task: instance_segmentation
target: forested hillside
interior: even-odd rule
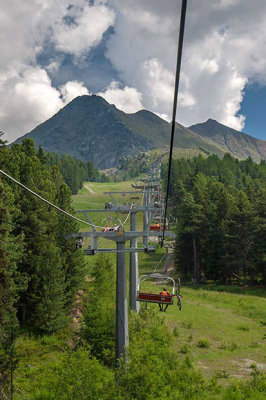
[[[198,283],[207,280],[212,280],[223,283],[229,283],[233,280],[238,280],[238,283],[252,283],[260,284],[266,281],[266,223],[266,164],[264,160],[257,164],[250,159],[239,161],[228,154],[221,160],[215,156],[210,156],[206,159],[199,157],[189,160],[173,160],[173,167],[171,179],[171,195],[172,215],[177,221],[176,227],[177,235],[175,251],[177,270],[181,272],[186,279],[193,280]],[[166,165],[164,167],[162,176],[166,177]]]
[[[74,240],[65,241],[65,237],[68,233],[78,230],[77,223],[66,216],[59,213],[17,185],[8,180],[1,175],[0,180],[0,324],[0,379],[3,385],[6,378],[9,374],[10,362],[10,349],[20,327],[33,329],[37,332],[50,333],[57,331],[68,324],[68,316],[78,289],[83,281],[85,272],[84,260],[82,252],[76,249]],[[21,145],[15,144],[10,150],[1,141],[0,154],[0,168],[53,203],[69,212],[73,212],[71,205],[71,191],[64,182],[56,166],[47,170],[46,159],[42,151],[36,153],[32,139],[26,139]]]
[[[77,194],[78,190],[82,188],[85,181],[99,181],[104,182],[108,181],[108,177],[103,174],[101,174],[91,161],[84,162],[80,160],[77,160],[73,157],[67,154],[60,155],[56,153],[43,153],[43,157],[46,159],[46,163],[47,167],[58,166],[58,167],[63,179],[68,185],[71,190],[72,194]],[[42,151],[40,147],[39,152]]]
[[[205,289],[182,288],[183,309],[180,313],[175,305],[165,313],[158,313],[156,303],[138,313],[129,312],[129,331],[130,341],[125,364],[122,359],[119,368],[114,368],[115,348],[115,255],[102,255],[84,258],[81,250],[77,250],[73,240],[65,241],[66,234],[80,230],[76,222],[56,211],[14,183],[0,176],[0,399],[29,400],[150,400],[167,398],[173,400],[264,400],[266,391],[265,377],[255,362],[248,360],[244,381],[225,380],[236,367],[232,366],[231,360],[243,363],[252,350],[252,357],[263,366],[264,334],[265,326],[264,289],[258,289],[262,297],[245,298],[245,294],[238,298],[223,293],[217,302],[219,293],[215,291],[208,296]],[[199,255],[205,243],[199,241],[201,224],[195,225],[204,218],[205,225],[200,234],[208,232],[205,213],[211,221],[212,212],[217,220],[229,214],[229,207],[233,205],[232,218],[238,215],[237,200],[246,196],[246,204],[255,202],[254,197],[262,209],[263,188],[265,164],[256,165],[251,160],[241,163],[226,155],[224,161],[212,156],[205,160],[200,157],[190,161],[175,160],[172,181],[172,211],[178,218],[178,236],[180,240],[176,245],[177,268],[187,277],[193,277],[193,233]],[[0,168],[53,203],[71,213],[71,191],[60,175],[58,166],[47,167],[47,158],[41,149],[36,153],[32,140],[25,140],[21,145],[15,144],[10,148],[0,145]],[[116,191],[123,185],[95,183],[92,194],[84,187],[78,196],[72,196],[79,205],[81,200],[89,207],[105,201],[103,193],[106,189]],[[250,263],[246,275],[241,268],[233,270],[251,282],[262,282],[263,242],[256,237],[259,251],[253,275]],[[165,250],[158,246],[156,254],[139,253],[140,274],[151,271],[160,264]],[[217,330],[210,325],[209,307],[222,307],[215,314],[215,325],[224,317],[224,308],[228,307],[228,320],[234,318],[230,332],[224,331],[225,322]],[[214,276],[215,268],[203,270],[201,264],[205,259],[198,257],[200,277],[210,278],[224,281],[225,271]],[[215,202],[224,191],[230,199],[227,214]],[[196,368],[196,361],[209,361],[210,375],[203,376],[205,370]],[[255,233],[255,221],[262,236],[263,224],[251,215],[249,220]],[[179,243],[189,260],[188,269],[179,256]],[[242,343],[231,337],[236,334],[244,338]],[[216,185],[225,189],[209,191],[209,187]],[[217,353],[222,366],[213,360]],[[177,202],[184,211],[178,215]],[[214,297],[217,303],[208,304]],[[219,246],[216,256],[219,262]],[[233,314],[230,307],[233,301]]]

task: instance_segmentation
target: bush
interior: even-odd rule
[[[205,387],[202,377],[192,366],[191,362],[187,357],[185,361],[181,362],[178,354],[172,351],[172,339],[163,318],[152,310],[150,310],[137,315],[132,316],[130,323],[130,335],[131,341],[129,349],[129,363],[125,366],[121,366],[117,375],[117,391],[118,399],[129,400],[151,400],[164,398],[186,400],[198,399],[203,392]]]
[[[185,344],[181,347],[180,352],[180,353],[184,354],[188,354],[189,352],[189,346]]]
[[[238,345],[234,342],[232,342],[228,347],[229,350],[231,351],[235,351],[238,347]]]
[[[223,400],[264,400],[266,397],[266,375],[259,373],[253,375],[253,380],[244,383],[240,382],[234,384],[227,388],[221,398]]]
[[[210,346],[210,341],[209,343],[208,339],[200,339],[197,345],[199,348],[209,348]]]
[[[38,390],[32,390],[29,399],[34,400],[90,400],[92,399],[111,400],[114,393],[114,376],[112,372],[100,364],[96,359],[91,356],[89,349],[82,348],[75,352],[71,351],[63,355],[61,361],[54,366],[52,371],[46,370],[46,374],[42,376],[38,383]]]
[[[114,280],[115,274],[113,265],[106,256],[99,256],[93,270],[92,275],[94,279],[88,289],[88,295],[84,302],[84,323],[81,335],[91,347],[91,354],[110,367],[114,365],[115,331],[115,303],[114,299],[115,293],[115,287]]]
[[[175,337],[179,337],[179,332],[177,328],[178,327],[174,327],[173,333]]]
[[[249,331],[249,327],[245,325],[239,325],[238,328],[238,330],[245,331]]]

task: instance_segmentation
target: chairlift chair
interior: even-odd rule
[[[150,274],[141,275],[138,282],[137,295],[137,301],[144,302],[146,303],[146,309],[147,307],[147,303],[157,303],[159,306],[159,310],[165,312],[169,305],[173,305],[174,297],[177,297],[177,305],[180,311],[181,309],[180,283],[180,279],[178,279],[177,289],[177,293],[175,293],[176,288],[176,284],[174,280],[170,277],[165,276],[159,273],[154,273]],[[164,281],[168,281],[172,283],[172,293],[167,294],[167,295],[155,293],[149,293],[141,291],[140,288],[141,283],[148,279],[159,280]]]
[[[159,231],[166,230],[166,227],[160,226],[162,225],[155,223],[157,224],[150,225],[150,226],[149,230],[152,231]]]
[[[82,248],[85,244],[85,239],[81,237],[79,238],[77,238],[76,243],[76,247],[77,249]]]
[[[107,202],[106,201],[105,206],[106,211],[107,209],[111,209],[112,207],[112,203],[111,202]]]
[[[109,232],[118,231],[118,229],[121,225],[121,220],[118,218],[104,218],[102,221],[102,227],[105,223],[105,227],[102,228],[102,232]],[[103,221],[105,221],[110,220],[109,219],[117,221],[117,222],[118,223],[113,226],[112,227],[108,225],[108,224]]]

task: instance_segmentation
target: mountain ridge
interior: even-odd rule
[[[266,159],[266,141],[256,138],[250,135],[236,130],[220,123],[213,119],[209,118],[206,122],[193,125],[188,128],[203,137],[208,138],[218,145],[227,152],[231,153],[236,157],[240,159],[244,159],[250,157],[255,161],[258,162],[262,159]]]
[[[19,143],[25,138],[34,138],[36,148],[40,145],[47,151],[61,154],[66,153],[84,161],[91,160],[98,168],[105,169],[117,166],[122,156],[129,156],[138,152],[144,152],[169,145],[170,141],[170,124],[155,114],[147,110],[141,110],[135,113],[127,114],[110,104],[100,96],[94,95],[89,96],[85,95],[77,97],[60,110],[52,117],[35,128],[30,132],[17,139],[14,143]],[[214,120],[210,119],[204,123],[193,125],[187,128],[176,122],[174,147],[184,149],[202,150],[208,154],[215,154],[220,157],[227,152],[239,158],[246,158],[250,156],[258,162],[261,158],[266,159],[266,142],[234,130],[221,124]],[[240,150],[243,145],[244,149]]]

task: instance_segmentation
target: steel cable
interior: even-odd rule
[[[184,34],[186,14],[187,0],[182,0],[181,13],[180,21],[179,38],[177,54],[176,74],[175,79],[175,86],[173,106],[171,133],[170,147],[169,156],[168,169],[167,182],[167,186],[165,202],[164,225],[163,230],[163,234],[161,244],[162,248],[165,237],[166,220],[168,203],[170,183],[171,168],[172,162],[173,147],[174,143],[175,124],[176,114],[178,95],[180,76],[182,53]]]

